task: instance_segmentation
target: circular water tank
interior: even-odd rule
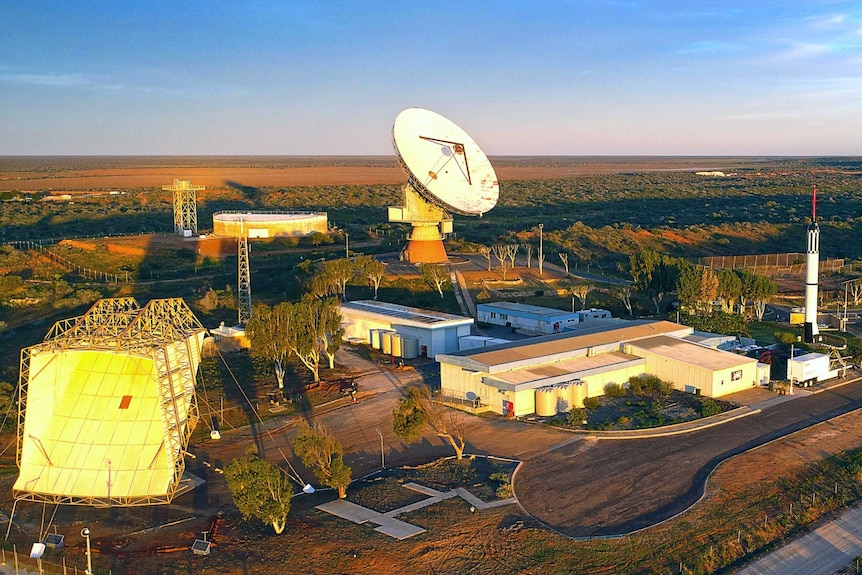
[[[406,359],[416,359],[419,355],[419,340],[418,336],[404,335],[402,336],[403,356]]]
[[[563,383],[555,386],[557,393],[557,409],[558,413],[563,413],[568,412],[574,407],[574,386],[570,383]]]
[[[369,340],[373,349],[380,350],[381,348],[381,334],[383,330],[377,328],[369,330]]]
[[[403,357],[403,339],[400,334],[394,333],[391,337],[391,355],[395,357]]]
[[[573,396],[573,400],[572,407],[577,408],[584,408],[584,400],[587,396],[587,387],[586,383],[578,381],[580,382],[572,382]]]
[[[549,417],[557,415],[557,392],[555,388],[551,386],[536,389],[535,393],[536,415],[543,417]]]
[[[381,349],[384,354],[392,355],[392,337],[394,332],[390,331],[384,331],[381,335]]]

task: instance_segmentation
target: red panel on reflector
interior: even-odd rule
[[[119,407],[121,409],[128,409],[132,399],[132,396],[128,395],[126,395],[122,397]]]

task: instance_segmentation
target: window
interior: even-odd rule
[[[737,381],[741,379],[742,379],[743,370],[736,370],[731,373],[731,381]]]

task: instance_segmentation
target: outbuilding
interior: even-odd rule
[[[359,300],[340,303],[343,326],[345,330],[344,338],[350,341],[373,343],[375,334],[382,330],[418,339],[419,353],[433,359],[440,353],[458,352],[459,346],[459,338],[469,336],[474,322],[473,318],[429,310],[410,307],[392,303],[370,300]]]
[[[477,309],[478,322],[493,325],[505,326],[528,333],[545,335],[563,332],[568,327],[578,324],[581,320],[578,314],[557,309],[512,302],[495,302],[478,304]]]

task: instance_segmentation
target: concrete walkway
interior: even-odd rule
[[[854,559],[862,554],[862,508],[856,507],[843,512],[838,518],[822,525],[813,531],[802,536],[737,571],[737,575],[769,575],[779,573],[783,575],[831,575],[853,564]]]
[[[464,488],[456,488],[445,493],[413,482],[404,483],[403,487],[427,495],[428,498],[385,513],[378,512],[341,499],[315,506],[320,510],[351,521],[357,524],[371,522],[380,525],[374,530],[400,540],[409,538],[426,530],[394,518],[397,516],[423,508],[457,496],[463,499],[479,510],[492,508],[517,502],[514,497],[487,503],[483,501]]]

